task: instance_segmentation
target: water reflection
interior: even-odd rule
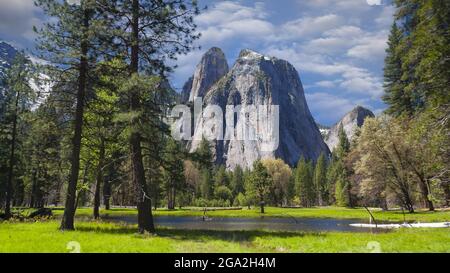
[[[203,219],[202,217],[174,216],[154,216],[156,226],[168,227],[178,229],[201,230],[223,230],[227,231],[236,230],[263,230],[286,231],[305,231],[314,232],[329,231],[352,232],[387,232],[386,230],[362,228],[348,225],[354,223],[361,222],[361,220],[349,219],[315,218],[274,217],[245,218],[231,217],[215,217]],[[109,216],[110,220],[136,224],[137,222],[137,217],[129,216]]]

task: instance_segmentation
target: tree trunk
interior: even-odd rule
[[[168,209],[172,210],[175,209],[175,187],[172,185],[168,191]]]
[[[171,207],[171,202],[172,204],[171,200],[171,196],[172,192],[170,187],[167,191],[167,209],[169,209],[170,211]]]
[[[175,209],[176,203],[176,189],[174,186],[172,189],[172,209]]]
[[[96,183],[94,198],[94,207],[93,211],[94,219],[96,219],[100,218],[99,210],[100,206],[100,190],[102,186],[103,182],[103,171],[105,152],[105,143],[103,137],[101,137],[99,151],[99,159],[97,168]]]
[[[36,208],[37,206],[38,199],[37,194],[38,196],[37,190],[38,186],[37,177],[37,170],[34,168],[33,167],[32,174],[32,185],[31,190],[29,207],[32,208]]]
[[[83,37],[81,43],[81,55],[79,67],[78,89],[77,94],[75,118],[74,131],[74,135],[72,139],[71,168],[64,211],[60,228],[62,230],[74,230],[74,218],[76,207],[76,191],[79,172],[81,143],[83,120],[84,104],[86,89],[88,66],[87,56],[88,50],[88,42],[86,37]],[[89,14],[87,8],[84,11],[84,32],[86,33],[89,26]]]
[[[105,179],[103,189],[103,193],[104,205],[106,210],[110,210],[110,204],[111,192],[111,188],[110,181],[106,180]]]
[[[262,198],[261,197],[260,206],[260,213],[264,214],[265,213],[264,208],[265,203],[264,202]]]
[[[11,211],[12,189],[13,191],[12,182],[14,173],[15,157],[15,151],[17,131],[18,108],[19,100],[20,96],[20,92],[21,91],[17,90],[15,102],[15,105],[13,117],[13,121],[12,136],[10,144],[10,155],[9,162],[8,175],[6,187],[5,206],[5,219],[11,219]]]
[[[382,198],[380,205],[382,210],[384,211],[388,211],[388,207],[386,198]]]
[[[421,190],[422,196],[422,197],[424,200],[426,206],[429,210],[430,211],[434,211],[434,206],[432,200],[430,200],[429,195],[429,186],[427,182],[423,176],[419,177],[419,185]]]
[[[136,129],[139,122],[135,118],[132,121],[133,132],[131,134],[130,138],[131,156],[133,177],[133,183],[136,188],[136,194],[138,213],[138,228],[140,233],[149,232],[155,232],[151,209],[151,201],[149,195],[145,178],[145,173],[143,163],[141,144],[141,134]],[[139,0],[132,0],[132,20],[131,25],[132,31],[131,36],[132,34],[131,54],[130,71],[132,75],[138,73],[139,64],[139,11],[140,9]],[[135,90],[131,90],[130,103],[131,111],[140,111],[141,107],[139,97]]]
[[[445,206],[449,207],[450,205],[450,183],[448,182],[443,182],[442,185],[443,190],[445,198]]]

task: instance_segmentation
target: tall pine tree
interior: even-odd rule
[[[20,150],[19,143],[19,139],[23,138],[20,133],[24,125],[22,121],[25,113],[30,111],[32,102],[35,96],[34,92],[29,83],[32,77],[32,68],[31,61],[22,53],[18,53],[15,58],[11,66],[7,71],[5,81],[6,85],[5,89],[4,112],[1,117],[1,141],[6,143],[8,154],[7,158],[1,158],[7,164],[6,175],[5,198],[5,218],[8,219],[11,217],[11,204],[13,197],[13,183],[20,174],[16,174],[18,151]]]
[[[299,161],[297,167],[295,175],[295,190],[300,200],[300,204],[304,207],[311,207],[315,204],[316,196],[313,178],[313,166],[311,161],[307,161],[302,157]]]
[[[314,173],[314,184],[316,189],[317,195],[317,200],[319,205],[322,206],[327,204],[329,199],[328,193],[327,176],[326,178],[327,170],[327,160],[325,154],[322,152],[319,157],[316,163]]]

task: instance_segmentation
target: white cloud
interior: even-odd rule
[[[345,25],[338,28],[334,28],[325,32],[324,36],[330,37],[334,37],[347,38],[354,39],[361,36],[364,33],[362,29],[356,26],[350,25]]]
[[[329,121],[328,124],[324,122],[324,125],[331,125],[334,123],[347,113],[353,109],[358,105],[360,105],[369,109],[373,109],[367,99],[357,99],[340,96],[324,92],[307,93],[305,95],[308,105],[310,109],[315,115],[315,119],[321,121],[319,120]],[[376,109],[375,112],[381,112],[383,109]]]
[[[288,60],[298,69],[300,69],[300,74],[307,72],[318,74],[328,78],[338,78],[333,81],[328,80],[316,82],[314,86],[318,86],[332,88],[332,85],[341,87],[345,92],[361,97],[368,96],[372,99],[378,99],[382,93],[382,80],[376,76],[367,69],[356,66],[350,63],[331,61],[319,54],[317,55],[309,55],[298,52],[291,48],[273,48],[266,53],[269,55],[276,56],[280,58]]]
[[[257,19],[242,19],[244,20],[239,20],[228,22],[223,25],[224,28],[232,30],[235,34],[249,36],[259,36],[263,37],[263,35],[268,35],[272,34],[273,30],[272,24],[266,21]]]
[[[254,39],[256,43],[267,39],[273,35],[274,31],[274,26],[266,19],[268,15],[265,10],[264,3],[257,2],[252,6],[245,6],[238,2],[224,1],[216,4],[211,8],[202,13],[195,18],[195,21],[199,26],[198,30],[202,35],[198,43],[205,47],[209,47],[213,44],[219,44],[222,48],[224,43],[231,43],[239,39]]]
[[[332,29],[344,23],[344,19],[336,14],[326,14],[326,15],[315,17],[305,17],[290,21],[282,25],[280,31],[278,35],[280,39],[288,39],[303,38],[309,37],[320,36],[324,32],[328,30]]]
[[[307,53],[333,54],[345,52],[346,48],[350,47],[349,46],[349,41],[345,39],[336,37],[323,37],[325,38],[320,38],[312,40],[308,42],[302,47],[304,52]]]
[[[395,7],[392,5],[386,5],[388,6],[384,6],[382,11],[379,15],[375,20],[379,27],[383,27],[385,28],[390,27],[393,22],[393,18],[395,11]]]
[[[315,120],[335,120],[340,117],[341,117],[354,108],[357,104],[352,100],[336,96],[328,93],[322,92],[315,93],[306,93],[305,96],[309,107],[312,112],[315,113]]]
[[[355,77],[353,78],[349,78],[344,81],[340,84],[341,87],[354,94],[358,94],[365,95],[370,94],[372,99],[378,99],[382,95],[383,91],[381,80],[375,77]]]
[[[388,5],[378,6],[369,6],[366,0],[297,0],[298,5],[292,5],[288,8],[298,10],[298,14],[283,19],[277,9],[267,9],[268,3],[237,1],[224,1],[214,3],[211,8],[196,18],[202,37],[198,42],[205,50],[212,46],[222,47],[231,62],[239,50],[248,47],[268,55],[287,60],[297,68],[303,81],[307,83],[306,87],[321,92],[308,95],[309,99],[315,102],[322,98],[320,104],[328,107],[326,111],[333,111],[333,106],[341,109],[339,113],[343,114],[358,104],[378,104],[383,91],[382,86],[381,67],[385,54],[386,41],[392,19],[393,7]],[[189,77],[200,59],[200,51],[189,55],[180,60],[176,78],[183,74],[183,81]],[[324,119],[333,120],[340,115],[335,112]],[[310,105],[316,115],[320,109]],[[332,100],[328,104],[325,100]]]
[[[222,1],[214,5],[211,9],[207,10],[196,17],[195,20],[199,25],[219,25],[224,23],[243,19],[244,18],[256,18],[261,19],[266,18],[268,14],[264,11],[264,4],[259,2],[255,3],[253,7],[249,7],[241,4],[237,2],[226,1]]]
[[[35,37],[35,35],[31,28],[35,25],[40,25],[41,21],[35,16],[38,10],[35,6],[33,0],[0,0],[0,31],[3,35],[7,35],[12,38],[23,38],[31,40]]]
[[[385,55],[385,50],[387,46],[387,40],[388,36],[386,31],[381,31],[374,34],[369,34],[357,41],[359,43],[347,51],[347,55],[350,57],[357,58],[364,60],[383,60]]]
[[[325,81],[320,81],[315,83],[315,86],[319,87],[332,88],[336,87],[336,81],[331,81],[327,80]]]
[[[332,10],[342,12],[346,12],[356,14],[368,11],[371,7],[366,0],[298,0],[299,5],[304,6],[310,7],[315,9],[328,10]],[[370,0],[368,1],[374,1]]]

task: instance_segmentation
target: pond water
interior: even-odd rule
[[[348,224],[361,222],[361,220],[347,219],[315,218],[271,217],[248,218],[224,217],[217,217],[209,218],[205,221],[200,217],[172,216],[154,216],[155,226],[169,227],[179,229],[202,230],[224,230],[228,231],[239,230],[264,230],[287,231],[301,231],[318,232],[329,231],[352,232],[373,232],[375,229],[353,227]],[[137,224],[137,216],[109,216],[108,220]]]

